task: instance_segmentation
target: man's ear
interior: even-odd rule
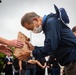
[[[31,19],[33,19],[33,21],[37,21],[38,23],[38,19],[39,18],[35,17]]]

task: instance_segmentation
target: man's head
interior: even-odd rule
[[[76,37],[76,27],[75,25],[72,29],[73,32]]]
[[[42,18],[34,12],[28,12],[30,13],[26,13],[22,18],[21,21],[21,25],[28,30],[30,30],[34,32],[34,33],[38,33],[42,31]]]

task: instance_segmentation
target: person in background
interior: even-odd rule
[[[13,61],[14,71],[14,75],[25,75],[25,67],[26,69],[25,61],[18,60],[16,57]]]
[[[51,55],[49,59],[49,62],[51,66],[51,74],[54,75],[60,75],[60,66],[56,59],[56,57],[55,59],[53,55]]]
[[[16,57],[13,61],[14,73],[14,75],[19,75],[20,68],[19,63],[19,61]]]
[[[19,60],[20,70],[20,75],[25,75],[26,71],[26,61],[24,60]]]
[[[46,63],[45,57],[43,58],[37,59],[36,66],[36,75],[45,75],[45,71]]]
[[[5,75],[13,75],[13,66],[12,68],[13,61],[10,54],[6,56],[4,60],[5,68],[4,67]]]
[[[11,54],[11,50],[8,48],[6,47],[9,46],[22,48],[20,47],[23,47],[23,45],[21,41],[15,40],[8,40],[4,38],[0,37],[0,52],[3,53],[7,55],[7,54]],[[8,46],[6,46],[6,45],[7,45]]]
[[[36,75],[36,61],[34,57],[30,56],[25,62],[26,62],[26,70],[25,75]]]
[[[33,58],[35,57],[30,56],[29,59],[28,58],[26,62],[25,60],[26,64],[26,70],[25,75],[40,75],[38,74],[44,75],[45,73],[46,62],[45,64],[44,62],[46,61],[44,59],[40,59],[40,60]]]
[[[76,37],[76,27],[75,25],[72,29],[73,32]]]
[[[52,71],[51,73],[52,69],[51,71],[52,65],[51,63],[50,65],[50,56],[48,56],[48,59],[46,61],[46,66],[48,71],[48,75],[52,75]]]

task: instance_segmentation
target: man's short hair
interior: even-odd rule
[[[30,13],[26,13],[22,18],[21,20],[21,24],[23,27],[25,22],[26,23],[32,24],[33,22],[33,18],[36,17],[41,17],[34,12],[28,12]]]

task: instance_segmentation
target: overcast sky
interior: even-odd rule
[[[43,17],[46,13],[46,15],[49,14],[51,12],[55,13],[53,5],[55,4],[59,7],[58,8],[64,7],[66,10],[69,16],[70,20],[70,22],[69,27],[71,28],[76,25],[76,0],[2,0],[2,3],[0,3],[0,36],[3,37],[7,39],[16,39],[17,37],[18,32],[20,31],[22,32],[29,37],[30,37],[30,32],[32,35],[32,41],[31,41],[33,45],[37,45],[41,46],[39,45],[44,45],[43,42],[45,38],[44,39],[44,34],[42,33],[38,34],[34,34],[29,31],[28,31],[21,26],[20,22],[21,18],[25,13],[33,11],[37,13],[38,14]]]

